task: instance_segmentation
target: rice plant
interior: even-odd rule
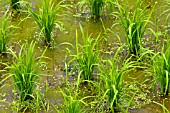
[[[157,54],[156,55],[153,59],[154,75],[155,85],[157,82],[160,86],[161,90],[161,94],[165,95],[169,95],[168,94],[170,91],[170,48],[169,44],[170,46],[169,41],[165,50],[163,46],[162,52],[161,52]]]
[[[36,87],[38,83],[38,79],[40,75],[40,66],[45,63],[43,62],[42,61],[43,55],[45,51],[43,53],[41,57],[36,58],[34,49],[35,47],[35,43],[32,42],[28,47],[28,43],[22,46],[21,47],[21,51],[20,49],[18,56],[14,51],[10,50],[10,51],[14,58],[12,65],[7,67],[10,69],[10,76],[12,76],[14,81],[15,87],[16,88],[18,93],[19,93],[19,99],[22,101],[20,102],[32,100],[35,97],[33,96],[36,90],[38,90]]]
[[[76,44],[75,48],[76,52],[75,54],[70,51],[69,52],[69,53],[72,58],[71,62],[72,61],[75,61],[76,65],[77,69],[78,67],[79,73],[80,71],[82,75],[81,77],[85,80],[90,80],[94,79],[94,75],[93,73],[95,66],[99,65],[97,63],[99,57],[99,53],[98,46],[100,35],[95,39],[91,38],[92,37],[87,34],[86,37],[83,30],[83,29],[80,24],[80,28],[82,37],[83,45],[79,44],[80,39],[79,38],[77,31],[76,32]]]
[[[11,37],[12,31],[11,30],[12,26],[8,26],[9,18],[9,14],[8,16],[7,11],[3,16],[4,17],[1,17],[0,33],[0,54],[6,52],[7,48],[7,45]]]
[[[91,8],[90,6],[91,12],[91,14],[96,18],[100,16],[101,11],[103,7],[103,3],[104,5],[103,0],[89,0],[90,4]]]
[[[87,103],[84,102],[84,98],[85,99],[89,97],[81,97],[81,99],[79,95],[80,91],[79,93],[80,89],[79,91],[80,79],[80,74],[82,73],[79,73],[77,81],[75,81],[76,83],[75,85],[71,84],[66,84],[66,87],[64,89],[58,88],[61,90],[57,93],[61,93],[63,98],[62,97],[62,102],[61,109],[63,110],[59,110],[52,102],[51,104],[54,109],[57,113],[86,113],[84,112],[85,110],[85,106],[87,106]],[[68,76],[68,73],[66,73],[66,76]],[[65,69],[68,71],[68,68]],[[68,80],[67,78],[66,80]]]
[[[167,9],[163,12],[163,14],[167,14],[166,17],[166,22],[169,22],[170,14],[170,1],[169,0],[165,0],[165,5],[163,6]]]
[[[141,41],[143,37],[146,30],[147,25],[150,21],[151,16],[154,10],[154,6],[150,12],[147,11],[147,6],[143,8],[141,6],[142,3],[141,0],[137,0],[137,2],[132,12],[128,12],[124,5],[118,4],[120,3],[116,0],[116,4],[118,8],[118,12],[115,12],[112,14],[118,18],[119,18],[120,22],[119,24],[122,25],[126,33],[126,35],[125,39],[128,47],[129,53],[135,55],[139,55],[141,46],[142,46],[142,42]]]
[[[58,10],[62,7],[66,7],[66,5],[61,5],[62,1],[56,4],[55,5],[54,0],[42,0],[42,6],[39,10],[39,13],[34,12],[30,9],[29,11],[32,16],[34,19],[39,28],[43,34],[45,41],[49,45],[52,40],[52,32],[55,26],[56,27],[57,27],[61,29],[61,26],[59,21],[57,21],[57,18],[62,15],[60,15],[58,14]]]
[[[19,9],[19,0],[10,0],[11,6],[12,8],[16,10]]]
[[[118,66],[119,61],[118,60],[118,52],[119,52],[121,48],[119,48],[114,57],[115,58],[109,59],[102,61],[104,63],[101,63],[99,67],[100,73],[101,78],[104,84],[105,95],[107,95],[108,101],[109,102],[111,111],[114,112],[114,110],[120,106],[121,93],[123,92],[123,87],[124,89],[123,83],[123,79],[127,74],[129,72],[135,67],[135,62],[130,61],[130,59],[125,60],[124,63]]]
[[[83,101],[83,97],[82,99],[78,99],[78,93],[76,92],[75,91],[73,95],[71,88],[70,90],[70,88],[66,88],[63,90],[60,89],[60,91],[63,97],[62,105],[61,106],[62,110],[61,111],[58,109],[57,108],[53,103],[52,105],[53,107],[57,113],[82,113],[85,111],[83,111],[85,107],[86,106],[83,106],[87,104]]]
[[[86,5],[90,8],[90,12],[92,17],[95,18],[95,19],[100,17],[102,12],[104,9],[104,7],[108,6],[106,5],[113,3],[111,1],[113,0],[82,0],[77,4],[81,7],[79,8],[83,7],[82,8]]]
[[[165,23],[166,25],[165,24],[167,31],[166,29],[166,33],[170,34],[170,1],[169,0],[165,0],[164,2],[164,6],[165,10],[162,14],[162,15],[166,15]]]
[[[162,107],[163,111],[163,113],[169,113],[170,112],[166,107],[164,104],[164,100],[163,99],[163,104],[159,103],[155,101],[153,101],[153,103],[158,105]]]

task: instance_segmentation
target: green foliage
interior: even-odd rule
[[[163,113],[169,113],[170,112],[166,107],[164,104],[164,100],[163,99],[163,104],[159,103],[155,101],[153,101],[153,103],[158,105],[162,107],[163,111]]]
[[[83,73],[82,74],[82,78],[85,80],[90,80],[94,78],[93,75],[94,68],[97,64],[97,61],[99,57],[99,53],[98,46],[100,35],[95,39],[92,39],[91,36],[86,35],[85,37],[85,35],[82,27],[80,26],[81,33],[82,37],[83,44],[81,44],[83,45],[79,44],[79,40],[80,42],[77,31],[76,32],[76,45],[75,50],[76,48],[76,54],[74,54],[69,51],[70,52],[70,56],[74,58],[70,61],[75,61],[76,65],[77,69],[78,67],[79,72]]]
[[[7,45],[11,37],[12,32],[11,29],[12,26],[8,26],[9,18],[9,16],[6,12],[2,18],[1,17],[2,21],[1,19],[0,32],[0,53],[6,52],[7,49]]]
[[[91,11],[91,15],[92,15],[97,18],[98,17],[100,16],[101,11],[103,7],[103,3],[104,5],[103,0],[89,0],[90,4],[91,8],[90,6]]]
[[[39,28],[43,34],[46,42],[48,45],[52,40],[52,32],[55,26],[56,26],[61,29],[61,26],[59,21],[57,21],[58,16],[62,16],[58,14],[58,10],[62,7],[66,7],[65,5],[61,5],[62,1],[56,4],[54,4],[53,0],[42,0],[42,6],[39,10],[39,13],[34,12],[30,9],[29,11],[32,16],[34,19]]]
[[[38,81],[37,81],[40,75],[40,66],[45,62],[42,62],[42,60],[44,52],[41,57],[36,58],[34,48],[35,48],[35,44],[32,42],[28,47],[28,44],[22,46],[20,50],[18,55],[14,52],[11,49],[11,53],[15,59],[14,60],[11,66],[8,66],[8,67],[10,70],[10,74],[13,78],[15,86],[19,93],[20,100],[23,101],[31,100],[33,99],[33,95],[37,89],[36,88],[37,83],[38,85]]]
[[[166,20],[166,22],[169,22],[170,14],[170,1],[169,0],[165,0],[165,5],[163,6],[167,9],[162,13],[165,14],[167,13]]]
[[[159,84],[161,88],[161,93],[165,95],[169,95],[168,94],[170,91],[170,47],[168,43],[165,50],[163,46],[162,52],[161,52],[157,54],[156,53],[156,58],[155,56],[153,60],[154,64],[153,62],[154,66],[153,64],[154,70],[154,76],[155,84],[158,83],[159,83]]]
[[[130,54],[137,55],[139,54],[141,46],[141,40],[143,37],[146,30],[146,27],[148,23],[149,21],[150,23],[150,19],[154,9],[154,6],[152,9],[149,13],[148,15],[147,12],[147,6],[143,8],[141,6],[141,0],[137,0],[137,2],[134,8],[134,11],[130,12],[124,7],[126,6],[120,5],[118,1],[116,1],[116,4],[118,8],[118,12],[114,12],[113,15],[120,19],[120,24],[124,27],[126,34],[126,38],[125,36],[126,41],[129,51]]]
[[[130,60],[130,59],[125,60],[123,64],[119,66],[118,65],[119,61],[118,60],[118,55],[117,57],[119,50],[120,52],[120,47],[119,49],[115,55],[113,59],[109,59],[102,62],[104,63],[99,66],[100,71],[100,75],[102,79],[102,80],[104,83],[104,88],[106,92],[107,97],[110,105],[110,107],[112,111],[113,112],[116,107],[120,104],[119,102],[123,88],[124,88],[123,83],[123,79],[127,74],[129,72],[135,67],[135,63],[131,61]]]
[[[78,78],[76,82],[75,86],[71,84],[67,84],[66,84],[66,88],[63,89],[59,88],[60,89],[59,93],[61,93],[63,98],[61,108],[63,110],[59,110],[52,102],[51,104],[54,109],[57,113],[84,113],[84,109],[86,105],[87,107],[87,105],[84,101],[84,99],[89,98],[87,97],[79,98],[79,93],[81,92],[79,92],[80,76],[81,73],[79,73]],[[66,73],[66,76],[68,76],[68,73]],[[68,83],[68,79],[67,80],[66,78],[67,82]],[[66,69],[67,71],[67,68]]]
[[[16,10],[19,9],[19,0],[10,0],[12,8]]]
[[[85,102],[83,102],[83,97],[82,99],[78,99],[78,93],[76,92],[73,93],[75,94],[72,93],[70,88],[65,88],[64,90],[60,90],[61,93],[63,97],[62,105],[61,107],[63,112],[59,111],[52,103],[53,108],[55,108],[55,111],[58,113],[83,113],[84,107]]]
[[[103,10],[104,10],[104,6],[105,7],[110,5],[107,5],[112,3],[112,0],[82,0],[77,4],[81,7],[80,8],[86,5],[88,5],[88,6],[90,9],[91,16],[94,18],[99,18],[100,17]]]
[[[45,100],[42,95],[40,91],[39,90],[35,90],[37,91],[34,91],[34,95],[32,95],[32,99],[30,100],[23,101],[19,100],[16,100],[14,97],[14,100],[12,104],[10,103],[7,104],[12,105],[11,107],[13,112],[19,112],[26,113],[28,111],[31,113],[39,113],[43,110],[44,113],[48,113],[49,108],[49,104],[47,102],[45,106]],[[13,95],[16,96],[18,95]]]

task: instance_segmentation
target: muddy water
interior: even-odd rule
[[[93,37],[96,37],[101,31],[103,37],[107,39],[108,43],[108,44],[106,48],[112,48],[118,42],[115,34],[109,33],[106,35],[103,34],[104,32],[104,27],[107,28],[111,28],[111,27],[115,20],[108,16],[104,16],[102,17],[103,23],[103,25],[101,21],[95,22],[94,21],[94,20],[88,18],[84,15],[80,18],[76,16],[77,12],[75,6],[75,2],[76,4],[77,0],[71,2],[68,2],[74,6],[67,16],[61,17],[59,19],[63,23],[64,27],[63,33],[62,31],[61,33],[57,27],[54,31],[54,36],[55,44],[53,45],[53,49],[47,49],[45,56],[49,57],[50,59],[43,60],[48,63],[46,68],[42,69],[43,74],[47,75],[51,75],[47,77],[41,77],[40,87],[43,93],[44,91],[44,85],[46,80],[51,88],[49,92],[48,93],[47,98],[51,101],[55,103],[60,103],[60,96],[55,93],[57,86],[60,86],[64,84],[64,79],[65,75],[63,69],[64,71],[64,62],[66,53],[64,51],[67,47],[71,49],[69,46],[61,45],[63,46],[56,47],[60,44],[64,42],[68,42],[74,45],[75,45],[75,33],[76,29],[78,29],[80,35],[79,27],[79,23],[81,24],[85,32],[89,34],[92,34]],[[44,44],[42,40],[38,37],[39,30],[36,25],[32,18],[29,18],[25,20],[22,20],[29,15],[23,14],[19,16],[18,15],[14,16],[12,20],[11,21],[12,24],[16,25],[21,21],[22,21],[18,28],[14,31],[14,34],[9,43],[9,46],[13,46],[12,47],[15,51],[19,51],[19,45],[21,45],[27,42],[35,41],[36,43],[35,53],[39,56],[45,48],[44,49]],[[163,112],[161,107],[155,104],[150,104],[145,106],[144,107],[143,105],[141,109],[139,109],[128,110],[133,113],[154,113],[156,112],[161,113]],[[0,90],[0,97],[7,100],[8,102],[12,102],[13,98],[12,96],[13,94],[12,89],[14,88],[11,86],[6,86]],[[154,101],[160,102],[164,100],[165,98],[164,103],[166,107],[170,110],[169,101],[170,98],[168,96],[166,100],[165,97],[159,97],[154,99],[156,100]],[[9,110],[7,104],[3,103],[0,103],[0,109],[1,113],[10,113],[10,108]],[[38,11],[39,4],[41,4],[41,0],[31,0],[29,1],[33,4],[32,10]],[[4,62],[11,62],[12,60],[11,55],[6,55],[8,56],[1,56],[1,61]],[[143,71],[142,72],[134,73],[130,75],[130,76],[134,77],[139,76],[136,80],[137,81],[143,79],[142,75]],[[157,0],[144,0],[145,5],[151,3],[150,7]],[[127,3],[132,7],[136,0],[127,0]],[[9,4],[5,1],[1,1],[0,6],[6,6],[5,7],[7,8]],[[112,28],[111,30],[115,32],[116,33],[118,32],[118,28]],[[12,80],[8,80],[5,84],[12,84]],[[68,11],[62,10],[62,11],[58,13],[68,13]],[[4,8],[2,7],[0,9],[1,11],[1,15],[4,10]],[[69,79],[71,82],[74,77],[70,77]],[[155,13],[153,17],[157,16],[158,12],[156,13]],[[159,4],[162,4],[162,1],[158,1]],[[160,21],[159,23],[160,27],[162,25]],[[1,69],[4,66],[0,66]],[[121,37],[124,37],[122,35],[121,33]],[[121,39],[124,40],[123,38]]]

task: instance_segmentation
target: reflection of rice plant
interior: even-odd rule
[[[19,0],[10,0],[12,8],[16,10],[19,9]]]
[[[98,67],[101,67],[99,68],[101,73],[100,73],[102,80],[104,83],[104,87],[106,91],[106,93],[110,106],[110,107],[112,111],[113,112],[116,107],[118,107],[120,99],[121,93],[123,92],[122,90],[124,86],[123,85],[123,79],[127,74],[128,72],[132,70],[134,66],[134,62],[131,62],[128,60],[125,61],[124,64],[122,64],[120,68],[117,66],[118,62],[118,58],[117,56],[118,50],[114,58],[113,59],[109,59],[105,61],[104,60],[104,64],[102,64]]]
[[[40,67],[43,63],[41,59],[42,59],[42,56],[38,58],[35,57],[35,53],[34,49],[35,45],[36,44],[32,43],[28,46],[28,44],[22,46],[20,51],[18,55],[14,52],[11,49],[11,53],[14,57],[15,58],[13,62],[12,66],[9,66],[10,70],[10,75],[13,76],[14,82],[15,85],[17,90],[18,90],[21,101],[33,100],[33,94],[34,94],[36,90],[37,80],[39,77],[40,71]]]
[[[156,83],[160,83],[159,84],[161,88],[161,93],[165,95],[169,95],[168,94],[170,91],[170,47],[168,43],[167,46],[165,53],[163,48],[162,52],[159,54],[157,54],[156,58],[152,61],[154,61],[154,66],[153,64],[155,75],[154,73],[154,78]]]
[[[0,53],[2,53],[6,51],[7,49],[7,45],[9,40],[11,36],[11,32],[12,34],[11,29],[12,26],[8,26],[9,16],[8,17],[7,13],[5,13],[4,16],[1,21],[0,30]]]
[[[117,0],[116,3],[116,4],[118,8],[118,12],[114,12],[113,15],[116,15],[120,20],[120,24],[124,27],[126,34],[126,43],[127,43],[130,54],[138,55],[140,51],[141,45],[141,39],[143,38],[146,28],[147,25],[150,19],[153,12],[154,8],[147,14],[147,7],[141,8],[141,0],[137,0],[137,3],[135,7],[133,12],[128,12],[126,8],[122,5],[121,6]]]
[[[81,72],[84,80],[90,80],[94,78],[93,75],[94,68],[97,64],[97,62],[99,55],[98,44],[100,35],[95,39],[93,39],[89,36],[87,35],[85,36],[84,32],[81,26],[80,27],[82,36],[83,44],[81,45],[79,44],[79,40],[78,35],[76,30],[76,45],[75,50],[76,48],[76,54],[70,53],[70,54],[73,58],[73,59],[76,63],[77,68],[78,66],[79,72]]]
[[[65,6],[60,4],[63,2],[57,3],[59,4],[55,4],[54,5],[53,0],[47,1],[49,0],[43,0],[42,2],[42,6],[39,11],[39,14],[35,12],[34,12],[31,10],[29,11],[30,13],[33,17],[36,23],[40,29],[44,36],[46,43],[48,44],[51,42],[52,38],[52,32],[54,27],[56,26],[60,28],[61,28],[60,24],[58,23],[60,22],[56,20],[58,16],[59,16],[61,15],[57,14],[57,11],[62,7],[63,7]]]
[[[82,7],[87,4],[88,5],[90,6],[90,12],[92,17],[95,18],[99,18],[101,15],[102,11],[104,7],[105,6],[109,5],[106,3],[111,3],[111,0],[83,0],[81,1],[77,4],[81,7]],[[105,5],[106,4],[108,5]]]

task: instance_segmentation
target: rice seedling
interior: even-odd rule
[[[165,24],[167,30],[166,31],[167,34],[170,34],[170,1],[169,0],[165,0],[164,2],[164,6],[165,10],[161,15],[165,15],[166,19],[165,18],[165,22],[166,26]]]
[[[49,109],[49,104],[47,103],[46,105],[46,101],[43,97],[40,91],[39,90],[35,90],[37,91],[34,91],[34,95],[32,95],[32,100],[23,101],[19,100],[16,100],[16,97],[12,103],[8,102],[10,103],[8,103],[10,107],[11,106],[12,111],[15,112],[15,111],[18,112],[26,113],[27,112],[35,113],[39,113],[43,111],[44,113],[48,113]]]
[[[118,8],[118,12],[114,12],[113,15],[117,17],[120,21],[118,24],[122,25],[126,33],[126,35],[125,39],[128,47],[129,53],[135,55],[139,55],[141,46],[142,46],[141,40],[143,37],[146,30],[147,25],[150,21],[151,16],[154,10],[154,6],[150,12],[147,12],[147,6],[143,8],[141,6],[142,3],[141,0],[137,0],[137,2],[134,8],[134,11],[130,12],[126,9],[124,5],[118,4],[120,3],[116,0],[115,4],[116,4]],[[114,25],[113,26],[114,28]]]
[[[163,6],[167,9],[161,14],[167,14],[166,17],[166,22],[168,22],[170,17],[170,1],[169,0],[165,0],[165,5]]]
[[[104,5],[103,0],[89,0],[90,4],[91,8],[90,6],[91,12],[91,14],[96,18],[98,18],[100,15],[101,11],[103,7],[103,3]]]
[[[153,103],[158,105],[162,107],[163,111],[163,113],[169,113],[170,111],[166,108],[164,104],[164,100],[163,99],[163,104],[159,103],[155,101],[153,101]]]
[[[153,59],[154,76],[155,83],[155,86],[157,82],[159,84],[161,89],[161,93],[164,95],[168,95],[168,94],[170,91],[170,50],[169,41],[166,47],[166,48],[165,50],[163,45],[162,52],[156,54],[154,58]]]
[[[11,6],[12,8],[16,10],[19,9],[19,0],[10,0]]]
[[[57,93],[61,93],[63,98],[62,101],[61,110],[59,110],[52,102],[51,104],[54,109],[57,113],[85,113],[85,106],[87,106],[87,103],[83,101],[85,100],[83,99],[89,98],[89,96],[87,97],[79,97],[79,95],[80,91],[79,93],[80,77],[81,73],[79,73],[77,80],[75,85],[71,84],[67,84],[67,87],[63,89],[59,88],[61,90]],[[68,76],[68,73],[66,73],[66,76]],[[66,70],[68,70],[67,67]]]
[[[83,45],[79,44],[79,39],[77,31],[76,32],[76,47],[75,45],[76,54],[72,53],[69,49],[69,53],[72,58],[71,62],[75,61],[76,65],[74,66],[78,68],[78,71],[82,73],[82,76],[81,77],[85,80],[92,80],[94,78],[93,73],[95,66],[99,65],[97,63],[99,57],[99,53],[98,46],[100,35],[97,35],[99,36],[95,39],[92,39],[88,34],[85,36],[83,29],[80,24],[80,28],[82,37]]]
[[[116,65],[119,63],[118,60],[118,52],[119,52],[121,48],[119,48],[114,57],[114,58],[102,61],[104,63],[101,63],[99,67],[100,73],[101,78],[104,84],[105,95],[107,96],[111,111],[114,112],[114,110],[120,106],[120,104],[119,102],[121,97],[121,93],[123,92],[124,85],[123,87],[123,79],[127,74],[129,72],[135,67],[135,62],[131,62],[130,59],[127,59],[122,65],[118,66]]]
[[[90,8],[90,11],[92,18],[97,19],[101,16],[101,14],[104,9],[104,7],[108,5],[109,3],[111,7],[112,0],[82,0],[77,4],[81,7],[80,8],[85,6],[88,5],[86,6]]]
[[[0,54],[6,52],[7,48],[7,45],[11,37],[12,33],[11,29],[12,27],[13,26],[8,26],[9,18],[10,18],[8,14],[7,15],[7,11],[3,16],[4,17],[1,17],[0,33]]]
[[[63,90],[60,89],[60,91],[63,97],[62,106],[61,105],[62,110],[57,109],[57,108],[53,103],[52,105],[56,112],[59,113],[83,113],[84,111],[85,106],[83,105],[88,105],[82,100],[85,98],[79,99],[78,98],[78,93],[76,92],[75,91],[73,95],[70,88],[66,88]]]
[[[21,47],[21,51],[20,49],[18,56],[14,51],[10,50],[10,51],[14,58],[15,58],[12,64],[13,65],[6,67],[10,69],[10,76],[12,76],[14,81],[15,87],[16,88],[18,93],[19,93],[19,99],[22,101],[32,100],[35,97],[33,96],[36,90],[39,90],[35,88],[38,83],[38,79],[40,75],[40,66],[45,63],[43,62],[42,61],[43,56],[45,52],[45,50],[43,53],[41,57],[36,58],[34,49],[35,47],[35,43],[31,42],[31,43],[28,47],[28,43],[22,46]]]
[[[34,12],[30,9],[29,11],[41,31],[42,34],[43,32],[43,36],[45,40],[46,44],[48,44],[49,45],[52,40],[52,32],[55,26],[56,27],[58,27],[61,31],[61,23],[58,21],[57,20],[58,17],[61,16],[61,15],[57,13],[58,11],[61,7],[65,7],[66,9],[66,5],[62,5],[62,2],[64,1],[58,2],[60,3],[55,4],[53,0],[43,0],[42,2],[42,6],[39,10],[39,13]]]

